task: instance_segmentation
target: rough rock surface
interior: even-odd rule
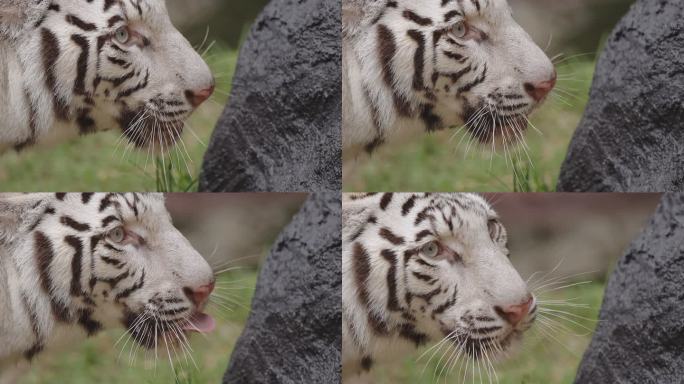
[[[305,383],[339,383],[341,379],[340,365],[341,343],[341,203],[338,193],[319,193],[311,196],[275,244],[260,274],[247,325],[233,352],[229,368],[224,378],[224,383],[294,384]]]
[[[204,160],[200,189],[206,191],[340,191],[341,184],[341,2],[337,0],[272,0],[255,23],[240,53],[229,102],[218,123]]]
[[[684,370],[684,320],[682,313],[684,278],[684,194],[669,194],[664,196],[656,213],[647,227],[622,258],[609,282],[600,314],[600,323],[582,362],[575,382],[579,384],[634,383],[681,383]]]
[[[558,187],[559,191],[684,191],[684,104],[682,100],[684,93],[684,0],[638,0],[614,31],[598,63],[588,107],[571,143],[560,177]]]

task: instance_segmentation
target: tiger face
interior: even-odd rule
[[[89,336],[105,328],[125,327],[134,340],[149,349],[181,342],[187,332],[211,332],[215,325],[213,318],[203,312],[215,283],[212,268],[173,225],[164,204],[163,196],[156,194],[57,194],[54,199],[42,198],[25,216],[18,239],[23,239],[15,253],[30,255],[34,263],[20,262],[18,272],[23,283],[20,289],[25,298],[24,309],[31,319],[48,319],[44,324],[55,322],[54,326],[80,327]],[[34,345],[24,353],[28,358],[42,350],[50,339],[50,328],[34,327]]]
[[[430,205],[423,208],[421,218],[416,217],[414,223],[419,221],[416,234],[402,251],[409,259],[404,271],[408,291],[419,300],[411,306],[416,317],[416,328],[440,338],[449,337],[460,348],[473,357],[478,358],[486,352],[490,355],[507,350],[533,323],[536,313],[536,303],[525,283],[511,264],[508,255],[506,231],[495,213],[484,200],[476,196],[459,196],[458,200],[450,197],[434,199]]]
[[[36,125],[48,118],[44,115],[54,116],[61,130],[69,130],[84,134],[100,130],[121,129],[128,140],[137,147],[147,147],[159,151],[172,147],[182,134],[185,121],[196,108],[212,94],[215,82],[208,66],[173,25],[170,20],[163,0],[52,0],[42,20],[38,21],[30,39],[19,48],[21,58],[29,73],[40,74],[28,80],[27,95]],[[47,89],[48,97],[32,90]],[[48,112],[40,108],[46,103],[51,107]]]
[[[533,324],[537,310],[534,298],[508,258],[506,231],[489,205],[479,196],[467,194],[385,194],[375,198],[380,209],[358,211],[345,217],[343,272],[343,301],[345,309],[345,347],[366,359],[379,358],[387,353],[383,348],[393,348],[398,339],[415,346],[446,339],[461,353],[476,359],[487,354],[490,358],[507,351]],[[343,210],[349,213],[367,202],[350,202]]]
[[[370,150],[401,127],[418,125],[428,131],[464,124],[473,136],[483,142],[502,138],[512,142],[520,139],[527,124],[527,118],[544,100],[555,85],[556,73],[551,61],[515,21],[506,0],[403,0],[379,1],[345,0],[347,10],[345,36],[350,49],[345,60],[347,72],[358,71],[361,84],[348,86],[350,97],[369,102],[368,112],[358,108],[347,108],[347,124],[351,126],[362,124],[357,116],[369,116],[375,128],[364,135],[359,132],[348,132],[348,143],[364,140]],[[363,12],[359,11],[358,4],[363,4]]]

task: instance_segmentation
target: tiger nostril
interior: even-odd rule
[[[213,94],[215,87],[214,83],[208,87],[200,90],[186,90],[185,95],[187,99],[193,107],[197,107],[209,98]]]
[[[557,79],[557,75],[555,70],[550,79],[537,83],[525,83],[524,86],[525,91],[536,101],[539,102],[543,100],[551,91],[555,87]]]
[[[213,291],[215,287],[215,280],[210,283],[196,288],[192,288],[186,287],[182,289],[186,295],[191,302],[198,307],[200,307],[206,302],[210,295]]]
[[[534,301],[533,296],[528,296],[523,303],[506,307],[496,306],[494,308],[495,312],[502,318],[512,325],[516,325],[522,321],[529,313]]]

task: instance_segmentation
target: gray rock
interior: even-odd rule
[[[223,383],[238,384],[340,383],[341,379],[340,363],[341,347],[341,207],[339,193],[319,193],[311,196],[274,245],[259,277],[249,319],[232,355],[231,361]]]
[[[573,139],[560,175],[558,191],[684,191],[684,57],[684,2],[680,0],[639,0],[616,27],[598,63],[587,109]]]
[[[205,156],[200,184],[200,191],[339,191],[341,187],[341,7],[339,0],[272,0],[254,24],[240,54],[229,102],[220,119]]]
[[[684,194],[669,194],[664,196],[651,222],[622,258],[608,284],[600,315],[600,323],[582,362],[575,382],[579,384],[632,383],[682,383],[684,368],[684,316],[682,316],[684,297]]]

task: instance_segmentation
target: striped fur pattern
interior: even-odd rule
[[[509,261],[506,232],[494,211],[482,197],[469,194],[385,194],[345,196],[343,204],[343,381],[351,380],[369,370],[377,360],[395,361],[419,347],[447,338],[466,356],[476,359],[486,353],[489,357],[508,350],[532,324],[536,315],[536,303],[530,306],[522,321],[513,326],[503,319],[498,308],[515,305],[523,301],[534,302],[525,283]]]
[[[509,142],[521,139],[522,132],[527,126],[526,118],[541,102],[530,95],[525,87],[555,78],[555,70],[549,58],[514,20],[506,0],[343,0],[343,143],[345,160],[354,158],[364,152],[371,152],[380,145],[405,133],[431,131],[464,124],[472,136],[482,142],[504,139]]]
[[[144,347],[153,348],[173,339],[170,334],[181,332],[201,310],[187,292],[214,282],[213,272],[207,263],[172,224],[161,194],[67,194],[59,193],[15,196],[0,195],[0,382],[18,366],[26,364],[42,352],[99,332],[107,328],[125,327],[132,338]]]
[[[9,0],[9,4],[0,4],[0,117],[0,151],[13,148],[19,150],[37,143],[50,143],[72,136],[87,134],[103,130],[120,129],[131,144],[159,151],[172,147],[181,136],[185,121],[197,106],[197,91],[213,89],[214,79],[207,65],[170,22],[164,0]]]

